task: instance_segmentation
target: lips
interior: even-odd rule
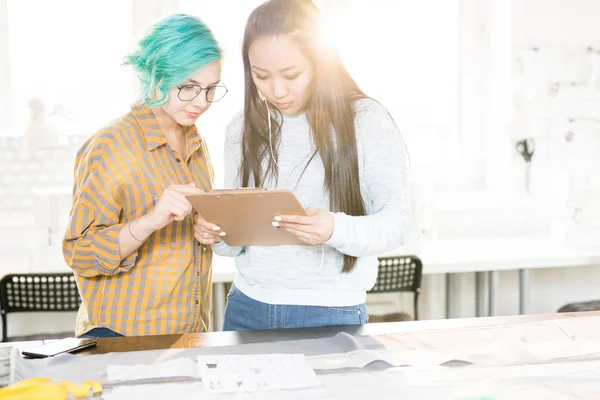
[[[293,102],[289,102],[285,103],[276,103],[277,107],[280,109],[284,110],[288,109],[292,106]]]
[[[186,111],[183,112],[191,119],[195,119],[199,117],[197,116],[201,115],[198,113],[194,113]]]

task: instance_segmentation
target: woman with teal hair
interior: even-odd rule
[[[63,245],[64,258],[75,272],[82,301],[77,320],[76,336],[94,337],[175,334],[207,330],[211,291],[211,249],[194,240],[192,208],[185,196],[211,190],[213,182],[212,166],[203,140],[194,123],[212,104],[223,98],[228,90],[220,83],[222,52],[212,33],[202,21],[192,16],[177,14],[157,22],[141,40],[137,49],[125,58],[124,65],[132,67],[137,73],[141,91],[141,99],[131,107],[131,111],[93,134],[80,150],[76,159],[72,209]]]

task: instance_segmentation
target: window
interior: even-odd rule
[[[367,2],[360,0],[316,0],[325,18],[325,37],[338,48],[347,68],[364,91],[387,107],[402,131],[411,155],[411,169],[416,178],[427,178],[457,166],[459,141],[458,128],[459,0],[429,0],[418,2],[392,2],[385,0],[374,0]],[[231,1],[178,0],[178,11],[197,15],[211,27],[225,51],[223,79],[230,90],[225,100],[201,118],[198,125],[209,143],[217,177],[222,178],[222,149],[225,126],[243,106],[243,74],[241,56],[241,46],[244,26],[249,13],[263,1],[257,0],[236,2],[233,14]]]
[[[12,110],[11,136],[21,136],[30,122],[30,111],[28,105],[33,97],[39,99],[45,106],[49,124],[53,124],[59,135],[82,135],[87,137],[104,124],[127,110],[134,98],[133,85],[128,71],[120,67],[121,60],[132,47],[132,2],[124,0],[88,1],[66,0],[42,1],[26,0],[7,0],[8,28],[8,52],[10,84],[10,103]]]

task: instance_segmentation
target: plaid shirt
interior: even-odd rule
[[[187,159],[183,160],[168,144],[151,110],[139,103],[132,106],[132,111],[96,133],[82,146],[76,158],[72,208],[63,244],[63,254],[66,261],[74,271],[83,301],[77,317],[76,334],[80,335],[96,327],[105,327],[127,336],[169,334],[206,331],[208,325],[212,284],[211,269],[212,251],[209,246],[203,246],[193,238],[193,214],[181,221],[174,221],[151,235],[138,249],[124,259],[120,259],[119,233],[123,225],[151,211],[168,185],[195,182],[199,188],[209,192],[213,184],[213,173],[207,149],[195,126],[185,128]]]

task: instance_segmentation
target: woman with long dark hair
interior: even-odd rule
[[[374,284],[377,274],[377,255],[401,246],[408,238],[411,227],[407,186],[407,155],[403,140],[394,122],[382,105],[365,95],[346,70],[335,50],[323,44],[320,33],[320,18],[318,8],[309,0],[271,0],[256,8],[249,17],[245,30],[242,50],[245,78],[245,101],[243,113],[228,126],[225,160],[226,185],[232,187],[263,187],[269,189],[291,189],[307,209],[308,216],[277,216],[273,222],[274,228],[285,229],[303,241],[306,245],[231,247],[222,242],[219,228],[200,217],[196,217],[195,236],[202,243],[211,245],[217,254],[237,257],[236,264],[239,272],[229,295],[225,315],[224,330],[237,330],[360,324],[367,323],[366,293]]]

